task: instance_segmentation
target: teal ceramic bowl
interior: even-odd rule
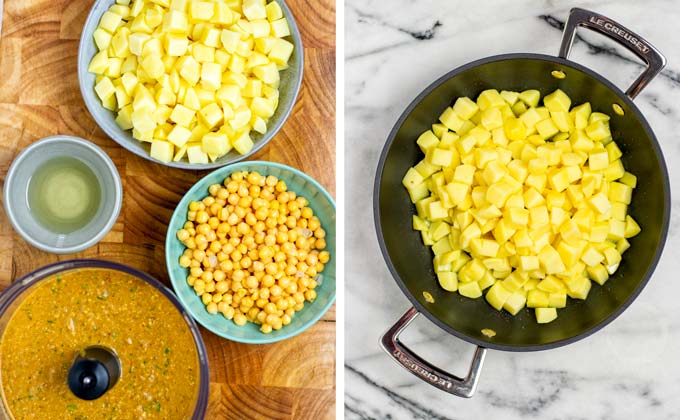
[[[255,344],[271,343],[287,339],[301,333],[321,318],[334,302],[336,289],[336,216],[335,203],[327,191],[317,182],[307,175],[293,168],[281,164],[261,161],[247,161],[226,166],[211,173],[196,183],[184,196],[173,213],[166,236],[166,263],[172,285],[179,300],[196,321],[215,334],[233,341]],[[236,171],[256,171],[263,175],[273,175],[286,183],[290,191],[294,191],[297,195],[305,197],[327,233],[326,239],[331,259],[324,269],[322,282],[316,287],[317,299],[311,303],[306,303],[303,309],[295,314],[291,323],[279,330],[268,334],[261,333],[257,325],[248,322],[245,326],[238,326],[220,314],[209,314],[201,300],[187,283],[188,269],[181,267],[178,262],[185,248],[176,236],[176,232],[183,227],[190,202],[202,200],[208,193],[209,186],[213,184],[221,184],[227,176]]]

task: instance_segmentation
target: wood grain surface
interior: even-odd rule
[[[4,183],[7,170],[13,159],[24,147],[43,137],[56,134],[67,134],[83,137],[102,147],[114,161],[123,180],[124,204],[116,226],[99,244],[78,254],[63,256],[47,254],[29,245],[13,231],[4,212],[0,207],[0,288],[4,288],[13,280],[45,264],[72,258],[99,258],[121,262],[147,272],[169,285],[164,259],[164,239],[171,214],[185,191],[207,172],[183,171],[156,164],[128,152],[106,136],[87,112],[78,88],[76,62],[78,42],[82,28],[93,0],[5,0],[0,51],[0,180]],[[286,341],[269,345],[247,345],[229,341],[202,330],[210,361],[210,401],[206,419],[321,419],[335,418],[335,310],[334,306],[319,322],[302,334]],[[316,179],[335,195],[335,2],[331,0],[287,0],[302,34],[305,51],[305,74],[299,98],[290,118],[271,142],[252,159],[279,162],[298,168]]]

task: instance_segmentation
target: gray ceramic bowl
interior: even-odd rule
[[[291,36],[286,38],[294,44],[294,50],[289,62],[289,68],[281,72],[279,105],[274,114],[267,123],[268,131],[263,135],[254,132],[250,133],[254,143],[253,149],[245,155],[241,155],[233,151],[213,162],[208,164],[191,164],[186,161],[172,162],[162,162],[152,158],[149,154],[150,143],[143,143],[133,138],[130,130],[123,130],[114,122],[115,114],[103,107],[94,90],[95,80],[95,75],[88,72],[88,65],[92,58],[98,51],[93,38],[93,33],[99,23],[101,17],[116,0],[96,0],[86,20],[80,39],[78,55],[78,76],[81,93],[89,111],[97,123],[108,136],[130,151],[142,157],[164,165],[186,169],[202,170],[216,168],[245,159],[257,152],[269,142],[281,128],[293,109],[302,82],[304,63],[304,53],[300,34],[292,13],[283,0],[276,0],[280,5],[289,24]]]
[[[105,152],[93,143],[77,137],[59,135],[42,139],[25,148],[14,160],[10,167],[5,180],[3,191],[3,203],[10,222],[15,230],[30,244],[44,251],[57,254],[67,254],[81,251],[99,242],[112,228],[119,214],[122,203],[122,185],[117,169]],[[91,169],[98,179],[101,193],[101,202],[93,219],[85,226],[73,232],[66,234],[55,233],[45,228],[34,219],[28,204],[27,193],[29,182],[36,169],[48,160],[61,156],[65,156],[77,158]]]

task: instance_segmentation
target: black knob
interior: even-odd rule
[[[93,400],[101,396],[116,384],[120,376],[121,368],[120,361],[113,350],[102,346],[92,346],[85,349],[77,355],[69,371],[68,378],[68,385],[73,394],[82,399],[87,400]]]

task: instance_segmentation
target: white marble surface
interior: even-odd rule
[[[680,418],[680,323],[678,299],[680,292],[680,234],[678,227],[679,202],[674,198],[670,231],[664,254],[650,283],[630,308],[604,330],[577,343],[554,350],[532,353],[488,352],[477,394],[469,401],[451,396],[425,384],[392,362],[378,347],[378,338],[409,306],[381,259],[371,213],[372,189],[378,157],[391,127],[408,103],[426,86],[447,71],[472,60],[499,53],[518,52],[557,53],[562,33],[554,24],[565,19],[571,6],[590,8],[616,20],[644,36],[668,57],[667,69],[635,100],[656,132],[668,164],[672,189],[680,185],[680,45],[678,40],[680,1],[603,1],[571,4],[550,0],[479,1],[465,0],[350,0],[346,2],[346,184],[347,192],[346,345],[346,418],[351,419],[676,419]],[[623,88],[633,80],[643,67],[626,52],[601,37],[582,30],[578,31],[593,48],[580,41],[573,46],[572,59],[596,70]],[[405,333],[404,341],[436,362],[463,376],[473,350],[470,344],[454,339],[423,318]]]

